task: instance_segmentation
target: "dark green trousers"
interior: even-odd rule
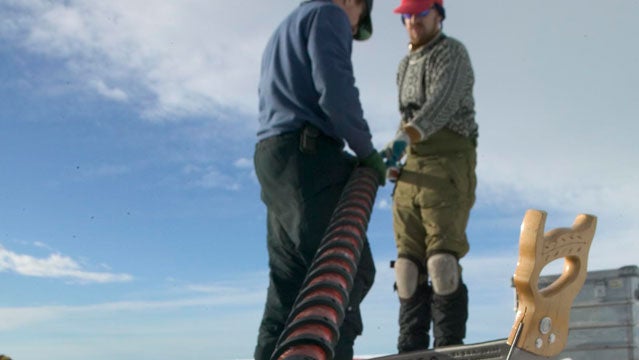
[[[269,284],[264,312],[260,326],[254,356],[255,360],[270,359],[309,267],[315,255],[343,189],[355,166],[354,159],[343,152],[342,147],[337,143],[324,136],[319,136],[315,150],[303,153],[300,149],[300,133],[296,132],[273,137],[257,143],[254,158],[256,174],[261,186],[261,197],[267,208],[267,244],[269,259]],[[374,281],[375,268],[367,240],[362,252],[348,307],[340,332],[340,338],[335,350],[335,359],[352,359],[354,339],[362,333],[363,327],[359,306]]]

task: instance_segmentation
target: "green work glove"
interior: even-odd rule
[[[384,186],[386,179],[386,166],[381,156],[375,148],[372,153],[365,158],[360,160],[361,165],[367,167],[372,168],[376,172],[380,186]]]

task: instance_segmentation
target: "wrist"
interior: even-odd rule
[[[402,129],[402,130],[406,135],[408,139],[408,142],[412,144],[422,141],[424,137],[423,131],[418,127],[411,123],[404,125]]]

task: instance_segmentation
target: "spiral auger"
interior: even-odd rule
[[[357,167],[345,187],[302,286],[301,290],[293,306],[286,325],[271,359],[331,360],[340,335],[339,330],[344,318],[357,269],[364,244],[368,225],[378,187],[377,175],[371,168]]]

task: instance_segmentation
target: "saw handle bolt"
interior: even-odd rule
[[[549,333],[552,327],[552,321],[550,317],[544,317],[540,322],[540,332],[545,335]]]

